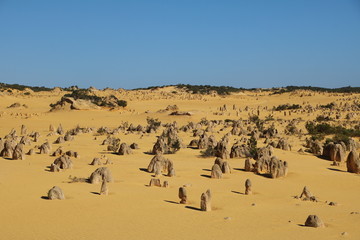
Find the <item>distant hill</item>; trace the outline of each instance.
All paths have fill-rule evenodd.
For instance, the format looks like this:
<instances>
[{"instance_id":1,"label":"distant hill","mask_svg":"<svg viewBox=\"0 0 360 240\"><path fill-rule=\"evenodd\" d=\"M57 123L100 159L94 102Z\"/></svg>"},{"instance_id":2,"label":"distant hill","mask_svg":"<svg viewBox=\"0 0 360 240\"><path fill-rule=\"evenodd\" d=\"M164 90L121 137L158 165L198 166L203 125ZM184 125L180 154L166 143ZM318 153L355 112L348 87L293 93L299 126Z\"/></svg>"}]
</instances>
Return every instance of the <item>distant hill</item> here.
<instances>
[{"instance_id":1,"label":"distant hill","mask_svg":"<svg viewBox=\"0 0 360 240\"><path fill-rule=\"evenodd\" d=\"M272 88L273 90L277 90L273 93L275 94L279 94L287 92L290 92L298 90L307 90L323 92L343 93L360 93L360 87L352 87L350 86L338 88L326 88L307 86L289 86L282 88L278 88L278 90L275 89L277 88Z\"/></svg>"},{"instance_id":2,"label":"distant hill","mask_svg":"<svg viewBox=\"0 0 360 240\"><path fill-rule=\"evenodd\" d=\"M280 94L288 92L292 92L298 90L306 90L323 92L342 93L360 93L360 87L352 87L350 86L338 88L327 88L307 86L290 86L275 88L248 88L250 89L243 88L239 88L228 86L222 86L200 85L179 84L175 85L153 86L145 88L137 88L132 90L147 90L160 89L166 87L174 87L185 90L187 92L197 94L211 94L213 91L220 95L227 95L233 93L244 91L272 91L272 94ZM0 90L13 89L22 91L28 88L35 92L44 91L50 91L54 88L49 88L42 86L29 86L18 84L14 84L0 83ZM67 91L71 91L79 89L77 86L73 86L66 88L61 88Z\"/></svg>"},{"instance_id":3,"label":"distant hill","mask_svg":"<svg viewBox=\"0 0 360 240\"><path fill-rule=\"evenodd\" d=\"M200 85L179 84L175 85L165 85L160 87L158 86L154 86L146 88L139 88L133 90L145 90L156 89L164 87L169 87L171 86L179 88L184 89L188 92L202 94L210 94L211 92L215 92L220 95L227 95L235 92L246 91L273 91L273 94L280 94L293 91L300 90L305 90L325 92L348 93L360 93L360 87L352 87L350 86L338 88L326 88L307 86L290 86L278 88L248 88L250 89L242 88L237 88L229 86L222 86Z\"/></svg>"},{"instance_id":4,"label":"distant hill","mask_svg":"<svg viewBox=\"0 0 360 240\"><path fill-rule=\"evenodd\" d=\"M51 88L43 87L44 86L40 87L34 86L36 87L23 85L17 84L12 84L0 83L0 88L1 90L8 89L14 89L22 91L26 89L26 88L30 89L35 92L44 91L49 91L53 90Z\"/></svg>"}]
</instances>

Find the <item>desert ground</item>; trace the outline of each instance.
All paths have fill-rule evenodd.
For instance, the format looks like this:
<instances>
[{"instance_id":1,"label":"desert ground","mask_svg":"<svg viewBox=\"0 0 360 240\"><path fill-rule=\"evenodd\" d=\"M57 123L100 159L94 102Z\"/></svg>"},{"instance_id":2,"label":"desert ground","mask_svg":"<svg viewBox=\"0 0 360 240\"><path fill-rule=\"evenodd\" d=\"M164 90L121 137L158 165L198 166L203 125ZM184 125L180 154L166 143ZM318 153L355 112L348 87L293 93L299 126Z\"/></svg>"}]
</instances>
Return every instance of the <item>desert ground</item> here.
<instances>
[{"instance_id":1,"label":"desert ground","mask_svg":"<svg viewBox=\"0 0 360 240\"><path fill-rule=\"evenodd\" d=\"M25 154L23 160L13 160L8 157L0 157L0 230L0 239L62 239L155 239L159 240L174 239L360 239L360 175L348 172L345 161L333 166L331 161L307 151L305 139L310 137L304 127L307 120L314 120L320 113L335 117L336 112L315 108L335 101L337 105L359 101L360 94L332 93L301 91L279 94L257 91L245 91L224 96L215 94L205 95L185 93L173 87L166 87L152 90L93 90L99 95L113 94L127 101L127 107L114 109L64 110L50 111L49 104L57 102L66 92L58 89L48 92L32 92L16 91L0 93L0 136L4 139L13 129L18 142L23 135L29 135L30 142L24 146L24 154L34 148L34 155ZM227 147L229 153L234 143L244 137L249 139L250 135L241 135L228 134L232 130L231 121L248 121L250 115L256 115L261 119L273 115L264 125L274 124L279 133L274 140L284 137L291 146L291 151L273 147L273 154L279 159L288 163L287 176L272 178L244 170L246 157L226 158L231 168L231 173L223 174L221 179L211 179L211 170L216 156L204 156L203 149L187 147L193 139L199 139L192 130L182 132L181 127L193 122L217 120L211 128L205 125L198 125L198 129L202 129L220 141L227 133L229 139ZM165 124L174 124L183 147L172 154L162 154L173 162L176 175L171 177L164 173L157 176L146 170L154 155L151 151L158 138L166 128ZM73 168L52 172L49 167L58 156L50 156L59 147L78 152L79 158L71 157ZM101 184L93 184L73 179L87 179L98 167L108 167L114 180L107 184L108 195L99 195ZM110 135L127 144L137 143L139 147L127 155L120 155L101 144ZM55 131L60 124L66 132L77 127L89 130L73 136L73 140L55 144L59 136ZM129 124L146 126L148 118L158 119L163 125L155 131L148 132L125 129ZM313 111L288 110L272 111L272 107L287 103L313 106ZM355 112L351 123L344 117L353 110L345 109L335 122L350 128L359 120L359 112ZM303 226L308 215L317 215L324 223L325 227L314 228ZM201 194L211 189L211 211L200 211ZM48 200L48 192L54 185L63 189L65 200ZM294 197L300 195L305 185L315 197L317 201L307 201ZM294 118L299 134L285 134L285 127ZM187 204L179 204L178 188L185 186L187 193ZM152 178L158 178L161 182L168 181L169 187L148 186ZM48 141L52 147L49 153L40 154L38 146ZM189 115L170 115L171 111L165 109L170 105L176 105L179 111ZM253 194L245 195L245 179L251 179ZM119 130L112 133L99 133L101 127ZM258 147L265 147L265 137L256 139ZM101 158L102 165L94 166L90 164L94 158ZM36 143L30 135L34 132L40 133ZM21 125L26 125L27 132L21 135ZM20 103L18 107L9 108L13 103ZM50 124L54 126L54 131L49 129ZM353 138L358 143L360 138ZM111 163L105 165L106 159Z\"/></svg>"}]
</instances>

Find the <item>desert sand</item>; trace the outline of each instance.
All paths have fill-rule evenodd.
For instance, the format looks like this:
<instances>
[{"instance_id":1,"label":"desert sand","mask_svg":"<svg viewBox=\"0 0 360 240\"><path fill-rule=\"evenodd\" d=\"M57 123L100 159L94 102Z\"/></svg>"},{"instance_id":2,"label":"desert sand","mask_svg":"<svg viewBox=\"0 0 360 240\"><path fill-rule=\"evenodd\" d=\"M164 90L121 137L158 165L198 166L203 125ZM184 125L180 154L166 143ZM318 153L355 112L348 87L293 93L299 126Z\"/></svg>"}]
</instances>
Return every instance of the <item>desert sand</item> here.
<instances>
[{"instance_id":1,"label":"desert sand","mask_svg":"<svg viewBox=\"0 0 360 240\"><path fill-rule=\"evenodd\" d=\"M267 92L243 92L227 96L209 95L191 95L170 87L155 90L121 91L110 90L98 94L115 94L129 103L125 109L69 110L50 112L49 104L58 101L65 92L60 91L32 93L28 95L18 92L0 95L0 136L4 137L14 128L20 136L21 124L27 125L28 133L35 131L40 132L39 142L32 142L24 147L25 152L49 140L52 147L51 153L61 146L65 151L72 150L79 153L80 158L72 158L74 168L52 173L48 167L57 158L46 154L39 154L37 148L34 155L26 155L24 160L12 160L0 157L0 239L62 239L158 239L255 239L360 239L360 175L346 172L346 164L331 167L331 162L307 152L299 153L299 149L304 147L306 135L305 120L313 120L319 113L308 113L294 112L285 116L283 112L270 112L271 107L286 103L306 105L327 104L333 102L359 100L360 94L334 94L305 91L271 95ZM200 150L186 147L192 139L199 139L190 132L178 131L185 147L174 154L164 155L173 161L176 171L175 177L159 176L160 180L169 182L169 188L147 186L153 174L145 170L153 156L149 153L164 127L153 133L144 133L121 131L115 135L127 144L136 143L140 146L130 155L118 155L106 150L107 145L101 145L106 135L96 136L96 131L75 135L74 140L58 144L52 144L60 135L48 136L50 123L57 128L61 123L65 131L78 127L99 128L103 126L115 128L126 122L145 126L147 117L158 118L164 124L176 121L179 127L205 118L209 120L245 120L260 106L260 119L272 114L281 136L287 137L293 148L289 151L274 148L274 154L280 159L288 162L289 167L287 176L274 179L243 170L246 158L235 158L227 159L232 169L232 174L224 174L222 179L209 179L215 157L203 157ZM71 183L69 177L87 178L98 166L89 165L93 159L104 155L114 163L106 165L112 172L114 182L108 184L109 195L98 195L101 185L82 182ZM284 126L277 119L288 120L302 118L298 127L305 133L300 138L296 135L284 136ZM212 191L212 212L199 211L201 194L208 189ZM306 218L313 213L322 219L327 227L313 228L304 226ZM64 192L66 200L46 200L47 193L54 186L59 186ZM300 194L305 185L318 198L318 202L304 201L293 197ZM180 111L190 112L192 116L173 116L167 111L159 111L169 105L177 105ZM186 184L188 204L179 204L178 188ZM220 131L223 126L215 126L213 134L218 140L231 130L231 126ZM246 178L252 181L252 195L244 195ZM28 107L6 108L17 101ZM230 136L230 147L240 136ZM264 139L258 139L258 146L264 146ZM330 201L336 202L337 206L328 206ZM227 111L218 110L226 104ZM233 110L233 105L242 111ZM339 121L344 121L345 112ZM247 105L251 110L245 111ZM359 115L354 119L359 121ZM262 109L268 107L268 111Z\"/></svg>"}]
</instances>

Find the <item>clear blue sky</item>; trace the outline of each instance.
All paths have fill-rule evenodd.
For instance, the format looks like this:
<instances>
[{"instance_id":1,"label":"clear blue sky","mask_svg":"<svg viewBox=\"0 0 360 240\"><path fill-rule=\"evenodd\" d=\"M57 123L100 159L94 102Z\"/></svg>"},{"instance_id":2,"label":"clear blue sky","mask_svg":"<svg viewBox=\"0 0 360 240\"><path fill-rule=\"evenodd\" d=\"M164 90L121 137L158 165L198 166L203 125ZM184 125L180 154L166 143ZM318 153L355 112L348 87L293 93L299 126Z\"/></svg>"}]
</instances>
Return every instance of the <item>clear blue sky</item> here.
<instances>
[{"instance_id":1,"label":"clear blue sky","mask_svg":"<svg viewBox=\"0 0 360 240\"><path fill-rule=\"evenodd\" d=\"M112 1L70 0L46 0L42 1L30 0L0 0L0 82L52 87L76 85L83 87L133 88L181 83L219 85L228 85L238 87L275 87L291 85L306 85L326 87L360 86L360 0L233 0L143 0Z\"/></svg>"}]
</instances>

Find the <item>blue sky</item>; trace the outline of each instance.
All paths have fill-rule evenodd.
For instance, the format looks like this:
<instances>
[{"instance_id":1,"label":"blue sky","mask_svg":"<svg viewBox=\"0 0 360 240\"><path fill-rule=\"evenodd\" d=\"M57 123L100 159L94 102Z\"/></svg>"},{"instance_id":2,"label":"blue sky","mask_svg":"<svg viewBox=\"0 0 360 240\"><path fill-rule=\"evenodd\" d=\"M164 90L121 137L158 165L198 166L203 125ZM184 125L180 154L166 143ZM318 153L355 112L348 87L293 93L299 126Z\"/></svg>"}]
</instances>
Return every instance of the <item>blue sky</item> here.
<instances>
[{"instance_id":1,"label":"blue sky","mask_svg":"<svg viewBox=\"0 0 360 240\"><path fill-rule=\"evenodd\" d=\"M257 87L277 87L291 85L330 87L353 86L360 86L360 0L239 0L235 1L227 0L159 0L97 1L87 0L35 1L0 0L0 82L52 87L77 85L81 87L114 88L133 88L182 83L193 84L225 85L250 88Z\"/></svg>"}]
</instances>

